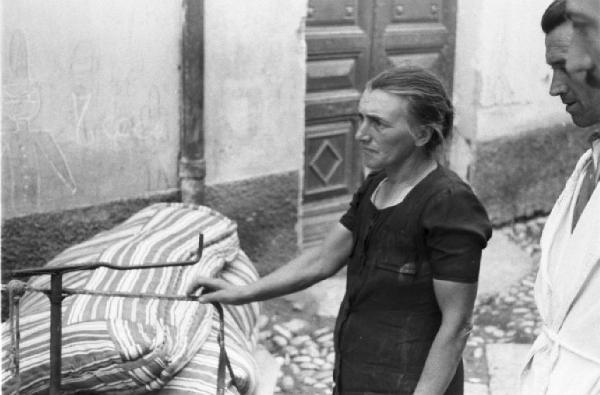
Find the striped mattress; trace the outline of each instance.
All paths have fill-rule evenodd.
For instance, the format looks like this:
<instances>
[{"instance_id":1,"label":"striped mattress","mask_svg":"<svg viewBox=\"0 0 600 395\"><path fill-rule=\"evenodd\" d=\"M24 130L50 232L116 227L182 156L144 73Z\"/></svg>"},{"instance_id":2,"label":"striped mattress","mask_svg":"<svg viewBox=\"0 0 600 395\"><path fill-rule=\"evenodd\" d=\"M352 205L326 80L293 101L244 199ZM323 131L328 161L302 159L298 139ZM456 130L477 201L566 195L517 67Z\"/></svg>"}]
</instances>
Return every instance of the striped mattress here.
<instances>
[{"instance_id":1,"label":"striped mattress","mask_svg":"<svg viewBox=\"0 0 600 395\"><path fill-rule=\"evenodd\" d=\"M186 301L113 297L78 294L63 299L62 334L62 371L61 384L63 393L114 393L215 394L219 349L216 341L219 321L213 306ZM70 273L63 275L63 286L98 291L183 295L189 281L197 276L220 277L233 284L245 284L255 281L258 276L251 262L239 246L236 223L207 207L173 203L159 203L145 208L121 224L59 254L48 265L69 265L102 261L121 266L189 260L198 247L198 234L204 233L204 247L201 261L193 266L140 270L118 271L105 268ZM49 343L50 305L46 295L29 291L21 298L20 319L20 393L45 393L49 385ZM256 341L256 321L259 306L254 303L242 306L225 306L225 341L240 393L253 393L256 387L256 367L252 354ZM16 381L11 360L9 322L4 322L2 329L2 391L7 394L16 392ZM37 276L28 283L35 287L49 287L49 276ZM229 393L238 393L227 374Z\"/></svg>"}]
</instances>

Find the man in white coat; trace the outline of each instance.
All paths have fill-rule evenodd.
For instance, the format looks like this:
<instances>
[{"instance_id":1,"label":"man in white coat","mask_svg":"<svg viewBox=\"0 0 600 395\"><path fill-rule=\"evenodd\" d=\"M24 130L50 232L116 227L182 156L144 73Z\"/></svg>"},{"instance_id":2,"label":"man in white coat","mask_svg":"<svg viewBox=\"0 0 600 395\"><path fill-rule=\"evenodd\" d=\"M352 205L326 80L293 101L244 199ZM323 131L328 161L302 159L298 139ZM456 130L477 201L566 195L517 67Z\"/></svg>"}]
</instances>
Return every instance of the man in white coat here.
<instances>
[{"instance_id":1,"label":"man in white coat","mask_svg":"<svg viewBox=\"0 0 600 395\"><path fill-rule=\"evenodd\" d=\"M542 331L531 348L522 374L521 391L523 395L550 394L600 394L600 187L597 187L599 177L600 139L594 139L597 135L590 131L590 147L579 160L547 220L541 239L541 260L535 287L536 303L543 321ZM554 71L549 94L560 97L575 124L581 127L600 125L600 90L590 84L590 76L583 69L575 72L566 69L567 57L573 36L573 26L565 12L565 0L556 0L548 7L542 19L542 28L546 34L546 60Z\"/></svg>"}]
</instances>

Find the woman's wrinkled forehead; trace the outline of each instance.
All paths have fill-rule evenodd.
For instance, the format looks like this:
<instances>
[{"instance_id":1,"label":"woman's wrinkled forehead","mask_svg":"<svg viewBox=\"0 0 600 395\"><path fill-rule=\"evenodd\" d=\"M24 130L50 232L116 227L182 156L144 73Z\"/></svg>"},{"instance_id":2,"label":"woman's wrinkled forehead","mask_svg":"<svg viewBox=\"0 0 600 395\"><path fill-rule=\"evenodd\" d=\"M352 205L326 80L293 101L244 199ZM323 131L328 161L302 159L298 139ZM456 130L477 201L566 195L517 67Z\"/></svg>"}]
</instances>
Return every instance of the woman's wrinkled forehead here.
<instances>
[{"instance_id":1,"label":"woman's wrinkled forehead","mask_svg":"<svg viewBox=\"0 0 600 395\"><path fill-rule=\"evenodd\" d=\"M363 116L381 119L386 121L391 124L402 118L412 124L413 118L409 109L410 104L406 97L398 95L378 89L372 90L365 90L362 95L358 105L358 113Z\"/></svg>"},{"instance_id":2,"label":"woman's wrinkled forehead","mask_svg":"<svg viewBox=\"0 0 600 395\"><path fill-rule=\"evenodd\" d=\"M359 109L369 109L393 106L397 104L399 99L405 100L405 98L386 91L379 89L365 89L359 100Z\"/></svg>"},{"instance_id":3,"label":"woman's wrinkled forehead","mask_svg":"<svg viewBox=\"0 0 600 395\"><path fill-rule=\"evenodd\" d=\"M412 99L416 92L411 90L403 90L389 89L391 90L376 88L374 89L368 86L367 86L360 98L358 105L358 111L364 114L376 110L384 108L396 107L401 102L404 110L410 112L412 105Z\"/></svg>"}]
</instances>

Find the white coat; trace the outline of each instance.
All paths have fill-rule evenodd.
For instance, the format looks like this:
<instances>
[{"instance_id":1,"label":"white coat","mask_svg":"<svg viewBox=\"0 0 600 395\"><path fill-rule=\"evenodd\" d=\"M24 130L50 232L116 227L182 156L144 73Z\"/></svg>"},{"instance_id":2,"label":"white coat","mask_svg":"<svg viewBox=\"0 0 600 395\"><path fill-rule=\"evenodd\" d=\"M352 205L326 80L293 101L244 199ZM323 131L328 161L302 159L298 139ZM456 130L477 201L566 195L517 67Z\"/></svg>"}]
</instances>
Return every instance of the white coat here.
<instances>
[{"instance_id":1,"label":"white coat","mask_svg":"<svg viewBox=\"0 0 600 395\"><path fill-rule=\"evenodd\" d=\"M574 205L584 176L585 167L592 161L592 153L590 149L580 159L547 220L541 239L541 260L535 287L535 298L543 323L542 331L531 348L521 377L521 394L528 395L600 394L600 187L596 187L572 233L571 229Z\"/></svg>"}]
</instances>

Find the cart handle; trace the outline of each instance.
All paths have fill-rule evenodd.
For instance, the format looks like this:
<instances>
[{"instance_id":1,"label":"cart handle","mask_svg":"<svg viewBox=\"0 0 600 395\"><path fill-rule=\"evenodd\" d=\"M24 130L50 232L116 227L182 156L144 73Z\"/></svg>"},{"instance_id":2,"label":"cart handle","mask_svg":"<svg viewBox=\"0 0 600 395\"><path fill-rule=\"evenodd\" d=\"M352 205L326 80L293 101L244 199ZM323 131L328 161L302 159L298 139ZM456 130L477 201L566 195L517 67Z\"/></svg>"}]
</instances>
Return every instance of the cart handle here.
<instances>
[{"instance_id":1,"label":"cart handle","mask_svg":"<svg viewBox=\"0 0 600 395\"><path fill-rule=\"evenodd\" d=\"M117 270L124 270L146 269L170 267L188 266L199 262L202 255L203 245L203 234L199 234L199 246L195 254L193 259L187 261L177 262L154 263L130 266L120 266L105 262L98 262L65 266L52 266L33 268L28 268L10 271L7 276L14 278L18 278L41 275L63 274L68 272L88 270L93 270L102 267Z\"/></svg>"}]
</instances>

